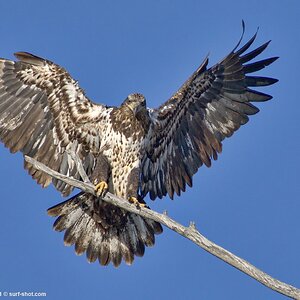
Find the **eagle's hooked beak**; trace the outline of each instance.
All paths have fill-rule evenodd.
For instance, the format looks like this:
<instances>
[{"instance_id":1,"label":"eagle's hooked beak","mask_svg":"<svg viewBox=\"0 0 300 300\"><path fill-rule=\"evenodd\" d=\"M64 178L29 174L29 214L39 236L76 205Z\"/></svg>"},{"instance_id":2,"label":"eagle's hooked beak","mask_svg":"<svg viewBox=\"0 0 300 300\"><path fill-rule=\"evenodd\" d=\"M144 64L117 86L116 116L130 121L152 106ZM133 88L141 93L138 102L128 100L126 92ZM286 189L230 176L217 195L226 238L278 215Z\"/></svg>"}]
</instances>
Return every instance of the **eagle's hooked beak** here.
<instances>
[{"instance_id":1,"label":"eagle's hooked beak","mask_svg":"<svg viewBox=\"0 0 300 300\"><path fill-rule=\"evenodd\" d=\"M127 105L133 113L135 115L136 115L143 109L143 105L141 105L141 104L134 101L127 103Z\"/></svg>"},{"instance_id":2,"label":"eagle's hooked beak","mask_svg":"<svg viewBox=\"0 0 300 300\"><path fill-rule=\"evenodd\" d=\"M135 116L136 115L143 109L143 106L139 104L139 105L136 106L132 109Z\"/></svg>"},{"instance_id":3,"label":"eagle's hooked beak","mask_svg":"<svg viewBox=\"0 0 300 300\"><path fill-rule=\"evenodd\" d=\"M138 109L138 106L137 108L136 103L132 102L128 102L130 103L126 103L127 106L133 113L135 115Z\"/></svg>"}]
</instances>

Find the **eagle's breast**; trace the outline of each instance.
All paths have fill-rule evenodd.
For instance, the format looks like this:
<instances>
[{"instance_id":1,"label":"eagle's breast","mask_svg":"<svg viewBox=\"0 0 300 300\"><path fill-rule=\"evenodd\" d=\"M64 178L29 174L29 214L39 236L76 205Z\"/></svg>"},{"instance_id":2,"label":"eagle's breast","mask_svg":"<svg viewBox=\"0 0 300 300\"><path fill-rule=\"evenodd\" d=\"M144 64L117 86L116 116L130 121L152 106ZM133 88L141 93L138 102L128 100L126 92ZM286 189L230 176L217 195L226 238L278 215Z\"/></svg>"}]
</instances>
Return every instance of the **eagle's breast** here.
<instances>
[{"instance_id":1,"label":"eagle's breast","mask_svg":"<svg viewBox=\"0 0 300 300\"><path fill-rule=\"evenodd\" d=\"M103 156L104 154L110 163L111 171L111 176L109 182L109 191L121 197L126 198L127 196L128 178L132 170L140 167L141 160L144 154L144 141L148 128L145 127L145 119L137 118L132 112L121 106L120 108L115 108L111 114L111 125L108 132L106 133L105 142L109 147L104 147Z\"/></svg>"}]
</instances>

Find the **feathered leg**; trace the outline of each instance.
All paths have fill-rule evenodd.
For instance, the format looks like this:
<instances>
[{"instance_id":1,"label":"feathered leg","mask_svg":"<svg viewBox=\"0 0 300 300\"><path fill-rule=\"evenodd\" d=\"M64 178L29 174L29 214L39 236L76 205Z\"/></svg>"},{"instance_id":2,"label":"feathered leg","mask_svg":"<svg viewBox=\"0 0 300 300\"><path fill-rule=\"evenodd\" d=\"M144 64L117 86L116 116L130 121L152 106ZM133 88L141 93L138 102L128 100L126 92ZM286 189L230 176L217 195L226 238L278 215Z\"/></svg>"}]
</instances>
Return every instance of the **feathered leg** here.
<instances>
[{"instance_id":1,"label":"feathered leg","mask_svg":"<svg viewBox=\"0 0 300 300\"><path fill-rule=\"evenodd\" d=\"M95 190L97 194L98 197L104 196L108 189L108 182L110 175L111 171L109 163L106 157L102 155L99 155L96 161L95 169L94 170L91 179L92 182L95 186Z\"/></svg>"},{"instance_id":2,"label":"feathered leg","mask_svg":"<svg viewBox=\"0 0 300 300\"><path fill-rule=\"evenodd\" d=\"M138 196L139 180L139 176L140 172L139 168L133 168L130 173L128 177L127 189L127 197L128 201L138 206L146 207L146 205L142 198Z\"/></svg>"}]
</instances>

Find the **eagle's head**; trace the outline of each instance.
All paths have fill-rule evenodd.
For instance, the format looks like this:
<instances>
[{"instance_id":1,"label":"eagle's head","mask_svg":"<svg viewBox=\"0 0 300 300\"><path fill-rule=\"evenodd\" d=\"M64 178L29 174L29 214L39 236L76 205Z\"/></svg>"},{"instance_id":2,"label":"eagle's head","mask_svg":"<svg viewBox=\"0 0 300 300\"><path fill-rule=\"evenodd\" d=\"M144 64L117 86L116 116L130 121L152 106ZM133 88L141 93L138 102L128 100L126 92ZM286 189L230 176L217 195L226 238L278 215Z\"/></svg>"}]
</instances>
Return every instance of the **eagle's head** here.
<instances>
[{"instance_id":1,"label":"eagle's head","mask_svg":"<svg viewBox=\"0 0 300 300\"><path fill-rule=\"evenodd\" d=\"M132 111L134 115L136 115L141 111L146 110L146 101L145 97L141 94L137 93L135 93L128 95L128 96L123 103L122 106L126 106L127 107Z\"/></svg>"}]
</instances>

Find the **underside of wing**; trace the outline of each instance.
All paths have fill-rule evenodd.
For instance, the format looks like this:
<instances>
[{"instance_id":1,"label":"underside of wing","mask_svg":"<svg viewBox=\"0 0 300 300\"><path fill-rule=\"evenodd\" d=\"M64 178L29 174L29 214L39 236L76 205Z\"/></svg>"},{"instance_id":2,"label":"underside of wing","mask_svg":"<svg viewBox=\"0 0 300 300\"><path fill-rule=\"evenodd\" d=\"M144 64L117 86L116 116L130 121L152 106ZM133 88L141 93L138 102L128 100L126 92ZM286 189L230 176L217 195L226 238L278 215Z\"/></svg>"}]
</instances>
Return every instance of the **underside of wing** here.
<instances>
[{"instance_id":1,"label":"underside of wing","mask_svg":"<svg viewBox=\"0 0 300 300\"><path fill-rule=\"evenodd\" d=\"M266 77L247 75L262 69L275 61L277 57L269 58L254 62L250 61L265 50L269 43L268 42L250 52L245 53L255 40L256 34L240 49L236 48L220 62L207 70L208 58L203 63L178 91L165 103L157 109L150 112L153 122L148 138L147 153L143 160L142 168L141 187L142 196L145 196L149 191L151 199L161 198L167 194L173 199L174 193L180 195L181 191L185 191L186 185L192 186L192 177L203 164L209 167L212 159L216 159L222 148L222 141L225 137L229 137L242 125L248 122L248 116L260 111L250 102L258 102L270 100L271 96L255 90L251 88L271 85L278 80Z\"/></svg>"},{"instance_id":2,"label":"underside of wing","mask_svg":"<svg viewBox=\"0 0 300 300\"><path fill-rule=\"evenodd\" d=\"M94 161L93 153L99 150L101 139L101 126L109 115L110 109L102 105L93 104L87 97L74 79L70 76L66 70L49 61L25 52L20 52L15 54L20 61L15 62L10 60L0 59L0 139L12 153L19 151L43 163L52 169L75 178L80 178L69 153L71 151L77 153L82 160L87 172L93 167ZM25 161L25 167L33 178L44 187L49 185L52 181L50 176L36 169L30 164ZM70 193L72 188L61 181L53 180L54 184L59 191L66 195Z\"/></svg>"}]
</instances>

